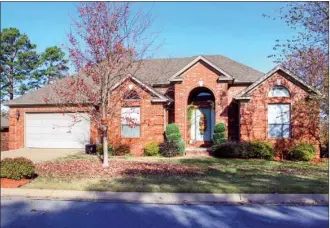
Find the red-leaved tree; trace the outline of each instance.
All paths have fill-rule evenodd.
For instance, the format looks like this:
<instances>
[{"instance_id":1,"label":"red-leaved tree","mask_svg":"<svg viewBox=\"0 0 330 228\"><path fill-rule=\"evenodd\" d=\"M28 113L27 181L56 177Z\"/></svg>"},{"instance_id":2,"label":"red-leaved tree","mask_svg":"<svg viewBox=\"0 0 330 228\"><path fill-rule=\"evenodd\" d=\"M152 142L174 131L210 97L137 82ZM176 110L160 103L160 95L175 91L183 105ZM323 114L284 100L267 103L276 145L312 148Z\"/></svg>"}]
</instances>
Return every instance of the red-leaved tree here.
<instances>
[{"instance_id":1,"label":"red-leaved tree","mask_svg":"<svg viewBox=\"0 0 330 228\"><path fill-rule=\"evenodd\" d=\"M314 102L320 107L321 114L319 118L314 118L317 122L320 118L322 144L328 144L329 103L328 99L329 93L329 33L329 2L325 1L321 2L286 2L284 6L279 9L279 13L274 19L278 18L284 21L290 27L297 31L296 35L285 40L277 40L273 50L277 51L269 57L273 57L275 62L282 65L286 68L293 72L304 81L321 91L322 96L315 97L310 106L306 106L305 109L310 109L311 114L315 113Z\"/></svg>"},{"instance_id":2,"label":"red-leaved tree","mask_svg":"<svg viewBox=\"0 0 330 228\"><path fill-rule=\"evenodd\" d=\"M132 76L138 71L145 56L156 38L155 34L150 33L149 29L151 25L151 15L142 12L132 13L129 3L93 2L81 2L77 8L78 13L78 17L74 19L72 28L68 36L69 40L68 47L70 59L74 66L77 73L71 77L66 78L57 83L54 87L55 95L46 97L46 100L56 99L58 106L66 110L70 109L78 115L77 110L83 110L89 113L91 121L100 134L103 142L103 166L108 167L108 127L107 123L110 117L116 113L114 112L116 104L120 102L121 95L129 93L129 91L116 91L116 97L112 92L115 86L127 77Z\"/></svg>"}]
</instances>

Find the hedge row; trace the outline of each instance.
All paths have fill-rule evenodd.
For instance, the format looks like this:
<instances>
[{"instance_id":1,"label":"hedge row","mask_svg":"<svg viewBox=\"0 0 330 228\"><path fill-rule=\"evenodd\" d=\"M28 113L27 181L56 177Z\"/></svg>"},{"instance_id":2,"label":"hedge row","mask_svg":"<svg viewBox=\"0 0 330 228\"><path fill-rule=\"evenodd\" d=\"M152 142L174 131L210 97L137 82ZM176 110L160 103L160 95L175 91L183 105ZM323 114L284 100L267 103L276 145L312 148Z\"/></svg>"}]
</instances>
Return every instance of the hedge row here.
<instances>
[{"instance_id":1,"label":"hedge row","mask_svg":"<svg viewBox=\"0 0 330 228\"><path fill-rule=\"evenodd\" d=\"M242 158L246 159L251 158L257 158L269 160L273 159L275 155L275 151L272 146L272 145L266 142L258 141L256 142L228 142L217 145L213 148L213 156L221 158ZM287 159L295 161L310 161L314 159L316 150L314 146L310 144L306 143L301 143L296 145L289 149Z\"/></svg>"},{"instance_id":2,"label":"hedge row","mask_svg":"<svg viewBox=\"0 0 330 228\"><path fill-rule=\"evenodd\" d=\"M273 159L275 153L271 145L267 143L263 142L244 142L240 143L234 142L226 142L228 143L223 143L218 145L214 148L213 149L213 154L215 157L224 158L258 158L270 160Z\"/></svg>"}]
</instances>

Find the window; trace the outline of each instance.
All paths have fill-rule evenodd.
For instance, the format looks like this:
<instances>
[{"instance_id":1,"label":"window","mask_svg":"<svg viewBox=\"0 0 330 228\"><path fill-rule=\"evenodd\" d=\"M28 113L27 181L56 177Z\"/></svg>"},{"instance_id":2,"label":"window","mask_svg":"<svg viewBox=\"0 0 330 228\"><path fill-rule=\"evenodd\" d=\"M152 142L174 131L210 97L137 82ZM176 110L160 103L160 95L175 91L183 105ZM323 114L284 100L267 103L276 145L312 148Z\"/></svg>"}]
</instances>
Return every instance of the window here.
<instances>
[{"instance_id":1,"label":"window","mask_svg":"<svg viewBox=\"0 0 330 228\"><path fill-rule=\"evenodd\" d=\"M126 93L125 94L123 98L125 100L139 100L140 98L138 94L135 90L131 90L133 91L130 91Z\"/></svg>"},{"instance_id":2,"label":"window","mask_svg":"<svg viewBox=\"0 0 330 228\"><path fill-rule=\"evenodd\" d=\"M290 134L290 105L288 104L269 104L268 107L268 137L271 138L289 138Z\"/></svg>"},{"instance_id":3,"label":"window","mask_svg":"<svg viewBox=\"0 0 330 228\"><path fill-rule=\"evenodd\" d=\"M127 138L133 138L140 137L140 107L123 107L121 111L122 122L121 123L121 136Z\"/></svg>"},{"instance_id":4,"label":"window","mask_svg":"<svg viewBox=\"0 0 330 228\"><path fill-rule=\"evenodd\" d=\"M290 93L288 89L283 86L274 86L269 92L269 97L290 97Z\"/></svg>"}]
</instances>

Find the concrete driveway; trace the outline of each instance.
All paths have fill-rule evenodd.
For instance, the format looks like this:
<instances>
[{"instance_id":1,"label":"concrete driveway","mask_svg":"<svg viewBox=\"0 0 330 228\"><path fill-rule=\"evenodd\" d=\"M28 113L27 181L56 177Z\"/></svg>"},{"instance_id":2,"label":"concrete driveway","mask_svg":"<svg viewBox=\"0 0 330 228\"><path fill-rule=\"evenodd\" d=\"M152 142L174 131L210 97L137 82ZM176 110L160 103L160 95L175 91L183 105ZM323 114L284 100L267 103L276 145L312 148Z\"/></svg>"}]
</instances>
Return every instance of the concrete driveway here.
<instances>
[{"instance_id":1,"label":"concrete driveway","mask_svg":"<svg viewBox=\"0 0 330 228\"><path fill-rule=\"evenodd\" d=\"M62 157L65 157L69 155L81 154L84 153L84 149L55 149L25 148L21 148L21 149L5 151L1 152L1 159L8 158L23 157L27 158L31 160L35 163L52 160Z\"/></svg>"}]
</instances>

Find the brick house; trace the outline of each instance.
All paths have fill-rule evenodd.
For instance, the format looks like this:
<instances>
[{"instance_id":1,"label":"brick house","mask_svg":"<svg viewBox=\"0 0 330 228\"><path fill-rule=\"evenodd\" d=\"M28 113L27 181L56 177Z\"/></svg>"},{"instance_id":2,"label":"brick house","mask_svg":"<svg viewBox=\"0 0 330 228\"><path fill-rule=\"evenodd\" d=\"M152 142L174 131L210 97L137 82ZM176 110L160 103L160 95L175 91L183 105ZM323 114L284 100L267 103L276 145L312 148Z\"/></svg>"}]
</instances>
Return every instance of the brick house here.
<instances>
[{"instance_id":1,"label":"brick house","mask_svg":"<svg viewBox=\"0 0 330 228\"><path fill-rule=\"evenodd\" d=\"M284 151L290 144L300 141L306 141L318 146L318 118L311 117L305 110L307 103L320 93L283 68L277 67L265 74L235 61L219 55L182 58L158 59L145 60L135 75L130 75L116 85L113 89L113 94L122 96L122 101L112 109L118 114L108 121L110 143L127 145L135 155L141 155L145 144L152 141L162 142L164 138L164 131L167 124L174 123L178 125L187 148L210 146L215 124L223 122L226 126L228 140L237 141L263 140L271 142L278 151ZM66 115L61 114L60 108L50 102L44 103L43 95L51 93L51 84L8 102L6 105L10 107L9 149L15 149L26 147L49 148L83 148L85 144L90 142L95 143L99 138L92 121L88 121L88 113L83 120L69 130L65 126L70 124L70 112L75 105L68 107ZM127 98L118 92L124 88L133 91L134 96ZM130 127L124 119L128 116L136 121L135 127ZM318 117L318 109L313 113ZM81 106L80 111L85 111Z\"/></svg>"},{"instance_id":2,"label":"brick house","mask_svg":"<svg viewBox=\"0 0 330 228\"><path fill-rule=\"evenodd\" d=\"M1 151L7 151L9 148L9 143L8 139L9 135L9 122L7 118L1 116L1 123L0 121L1 129Z\"/></svg>"}]
</instances>

